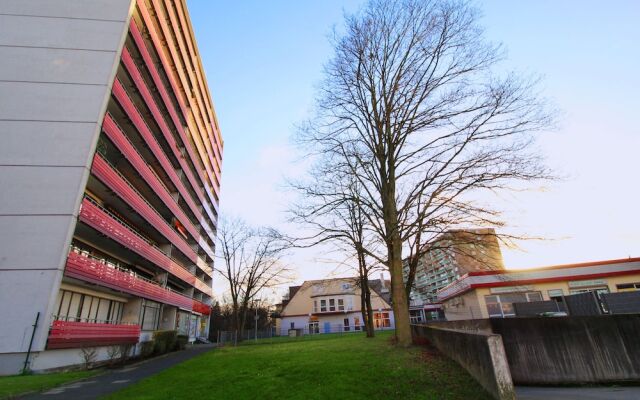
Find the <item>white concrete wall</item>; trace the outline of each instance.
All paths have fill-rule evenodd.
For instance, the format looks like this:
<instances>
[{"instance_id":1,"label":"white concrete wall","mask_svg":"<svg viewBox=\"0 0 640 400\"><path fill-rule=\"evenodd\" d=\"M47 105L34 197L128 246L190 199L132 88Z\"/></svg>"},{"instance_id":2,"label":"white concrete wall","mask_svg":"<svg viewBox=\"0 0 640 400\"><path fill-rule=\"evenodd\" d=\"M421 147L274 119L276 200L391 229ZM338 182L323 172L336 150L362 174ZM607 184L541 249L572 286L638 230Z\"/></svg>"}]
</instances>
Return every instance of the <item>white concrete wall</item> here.
<instances>
[{"instance_id":1,"label":"white concrete wall","mask_svg":"<svg viewBox=\"0 0 640 400\"><path fill-rule=\"evenodd\" d=\"M125 37L132 8L132 0L1 0L0 5L0 133L2 140L0 147L0 289L0 361L5 372L15 367L15 359L28 348L32 325L37 313L41 312L41 319L33 343L33 351L44 350L49 325L80 203L111 87Z\"/></svg>"}]
</instances>

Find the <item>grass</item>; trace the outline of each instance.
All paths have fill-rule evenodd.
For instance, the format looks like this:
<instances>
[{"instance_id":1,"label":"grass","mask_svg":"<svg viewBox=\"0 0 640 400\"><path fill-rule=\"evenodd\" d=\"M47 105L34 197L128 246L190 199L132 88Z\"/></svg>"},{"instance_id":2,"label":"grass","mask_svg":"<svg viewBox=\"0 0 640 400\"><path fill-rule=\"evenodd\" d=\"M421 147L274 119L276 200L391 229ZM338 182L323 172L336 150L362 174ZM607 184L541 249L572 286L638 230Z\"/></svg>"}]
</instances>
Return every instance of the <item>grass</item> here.
<instances>
[{"instance_id":1,"label":"grass","mask_svg":"<svg viewBox=\"0 0 640 400\"><path fill-rule=\"evenodd\" d=\"M361 334L342 335L319 335L317 340L291 341L258 345L246 345L217 349L173 367L113 394L108 399L256 399L329 399L338 398L361 399L474 399L482 400L491 398L468 374L452 361L418 347L403 349L394 347L390 342L391 332L379 333L375 339L367 339Z\"/></svg>"},{"instance_id":2,"label":"grass","mask_svg":"<svg viewBox=\"0 0 640 400\"><path fill-rule=\"evenodd\" d=\"M21 375L0 377L0 399L5 399L28 392L37 391L43 391L63 384L69 382L89 377L96 374L96 371L76 371L72 372L66 372L46 374L36 375Z\"/></svg>"}]
</instances>

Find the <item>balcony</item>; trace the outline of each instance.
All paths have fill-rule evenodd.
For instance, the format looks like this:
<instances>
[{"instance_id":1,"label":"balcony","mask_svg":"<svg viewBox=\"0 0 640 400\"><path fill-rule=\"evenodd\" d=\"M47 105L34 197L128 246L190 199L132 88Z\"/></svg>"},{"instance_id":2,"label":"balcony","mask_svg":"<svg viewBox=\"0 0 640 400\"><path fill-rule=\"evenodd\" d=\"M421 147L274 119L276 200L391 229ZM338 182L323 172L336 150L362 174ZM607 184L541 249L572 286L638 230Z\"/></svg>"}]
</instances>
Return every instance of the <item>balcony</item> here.
<instances>
[{"instance_id":1,"label":"balcony","mask_svg":"<svg viewBox=\"0 0 640 400\"><path fill-rule=\"evenodd\" d=\"M106 185L123 200L129 205L151 225L174 245L188 258L195 263L197 259L197 255L193 250L185 241L164 219L133 187L130 183L111 166L100 154L96 153L91 170L92 174Z\"/></svg>"},{"instance_id":2,"label":"balcony","mask_svg":"<svg viewBox=\"0 0 640 400\"><path fill-rule=\"evenodd\" d=\"M193 152L191 144L186 136L181 122L176 113L175 107L168 94L164 83L161 79L155 64L150 55L143 38L135 22L131 20L130 27L130 32L143 59L146 67L152 77L155 85L159 92L183 143L188 153L192 160L197 160ZM213 147L215 158L218 164L217 170L212 161L212 169L219 183L220 181L219 161L220 163L222 149L219 142ZM194 143L197 148L198 152L202 157L211 159L210 155L204 153L200 143ZM176 95L180 108L186 119L188 115L187 110L181 101L180 96ZM218 206L211 192L207 192L207 194L217 212ZM205 182L202 174L198 167L197 163L193 162L201 181ZM123 61L127 61L128 52L123 52ZM175 83L171 78L169 74L167 74L171 85L175 87ZM207 173L212 183L214 182L211 175L211 171L207 169ZM219 196L219 187L215 185L214 189ZM162 52L160 52L158 57L163 58ZM215 218L210 214L211 219L215 222Z\"/></svg>"},{"instance_id":3,"label":"balcony","mask_svg":"<svg viewBox=\"0 0 640 400\"><path fill-rule=\"evenodd\" d=\"M208 305L199 301L195 300L193 300L193 304L192 309L195 313L196 312L206 315L209 315L211 311L211 307Z\"/></svg>"},{"instance_id":4,"label":"balcony","mask_svg":"<svg viewBox=\"0 0 640 400\"><path fill-rule=\"evenodd\" d=\"M148 260L154 264L175 276L194 287L197 278L184 268L171 259L159 249L153 245L128 226L88 197L85 197L82 203L79 217L80 221Z\"/></svg>"},{"instance_id":5,"label":"balcony","mask_svg":"<svg viewBox=\"0 0 640 400\"><path fill-rule=\"evenodd\" d=\"M131 121L137 131L160 164L165 172L176 187L187 204L194 214L200 219L202 219L202 214L188 191L176 173L175 169L139 112L127 93L119 79L116 78L113 85L112 93ZM210 215L210 220L215 221L214 217Z\"/></svg>"},{"instance_id":6,"label":"balcony","mask_svg":"<svg viewBox=\"0 0 640 400\"><path fill-rule=\"evenodd\" d=\"M68 256L66 264L65 276L96 284L102 286L152 300L182 308L188 310L192 310L193 304L193 300L189 297L160 286L156 283L136 275L130 271L123 270L113 267L98 259L71 251Z\"/></svg>"},{"instance_id":7,"label":"balcony","mask_svg":"<svg viewBox=\"0 0 640 400\"><path fill-rule=\"evenodd\" d=\"M199 238L198 231L184 212L170 194L169 191L156 174L146 162L113 119L110 114L106 114L103 123L102 129L138 173L176 217L185 227L195 239ZM198 219L202 215L193 213Z\"/></svg>"},{"instance_id":8,"label":"balcony","mask_svg":"<svg viewBox=\"0 0 640 400\"><path fill-rule=\"evenodd\" d=\"M78 348L86 346L102 346L124 344L134 344L138 342L140 334L140 325L76 322L55 320L50 328L47 345L47 349L59 349Z\"/></svg>"}]
</instances>

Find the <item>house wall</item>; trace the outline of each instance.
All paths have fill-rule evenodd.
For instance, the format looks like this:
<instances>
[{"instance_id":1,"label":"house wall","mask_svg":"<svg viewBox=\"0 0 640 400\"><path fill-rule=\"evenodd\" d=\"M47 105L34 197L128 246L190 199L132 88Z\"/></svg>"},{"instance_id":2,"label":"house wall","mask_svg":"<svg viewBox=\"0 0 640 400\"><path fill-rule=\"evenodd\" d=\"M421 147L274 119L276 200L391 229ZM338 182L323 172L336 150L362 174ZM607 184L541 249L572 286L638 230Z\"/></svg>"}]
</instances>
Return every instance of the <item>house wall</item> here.
<instances>
[{"instance_id":1,"label":"house wall","mask_svg":"<svg viewBox=\"0 0 640 400\"><path fill-rule=\"evenodd\" d=\"M33 351L43 351L47 339L48 329L81 199L121 50L127 30L132 4L131 0L57 0L3 0L0 4L0 80L0 131L3 135L0 150L0 293L0 303L8 306L0 307L0 321L11 321L0 325L0 364L13 363L15 356L8 355L5 361L3 354L23 353L28 349L36 314L40 312L40 320L34 336Z\"/></svg>"}]
</instances>

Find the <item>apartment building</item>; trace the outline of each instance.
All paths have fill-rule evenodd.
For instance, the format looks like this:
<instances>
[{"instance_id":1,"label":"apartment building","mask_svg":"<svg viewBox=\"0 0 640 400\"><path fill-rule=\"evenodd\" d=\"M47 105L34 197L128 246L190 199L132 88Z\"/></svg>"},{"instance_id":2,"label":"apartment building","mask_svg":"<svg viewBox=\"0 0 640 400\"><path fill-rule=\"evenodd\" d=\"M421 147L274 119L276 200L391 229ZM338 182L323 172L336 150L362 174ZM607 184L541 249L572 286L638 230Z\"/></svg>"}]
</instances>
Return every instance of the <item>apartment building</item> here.
<instances>
[{"instance_id":1,"label":"apartment building","mask_svg":"<svg viewBox=\"0 0 640 400\"><path fill-rule=\"evenodd\" d=\"M105 359L108 346L149 341L154 330L176 330L192 339L207 335L212 291L212 272L219 199L223 142L184 0L7 0L0 2L0 124L3 139L0 151L0 314L0 374L16 373L24 367L40 370L81 363L81 347L98 347L98 359Z\"/></svg>"},{"instance_id":2,"label":"apartment building","mask_svg":"<svg viewBox=\"0 0 640 400\"><path fill-rule=\"evenodd\" d=\"M442 317L441 307L438 305L437 292L468 272L504 270L504 265L498 241L494 229L486 228L484 229L454 230L448 231L437 237L428 245L428 249L419 261L411 294L410 312L413 322L421 322L427 319ZM408 266L405 262L404 272L406 277L408 273Z\"/></svg>"},{"instance_id":3,"label":"apartment building","mask_svg":"<svg viewBox=\"0 0 640 400\"><path fill-rule=\"evenodd\" d=\"M360 297L360 289L355 278L336 278L332 279L305 281L302 285L290 287L289 293L283 304L283 308L280 314L279 335L296 334L313 334L347 332L356 332L364 330ZM378 280L369 280L371 291L371 302L374 313L374 329L392 329L395 325L390 296L390 282L382 278Z\"/></svg>"}]
</instances>

